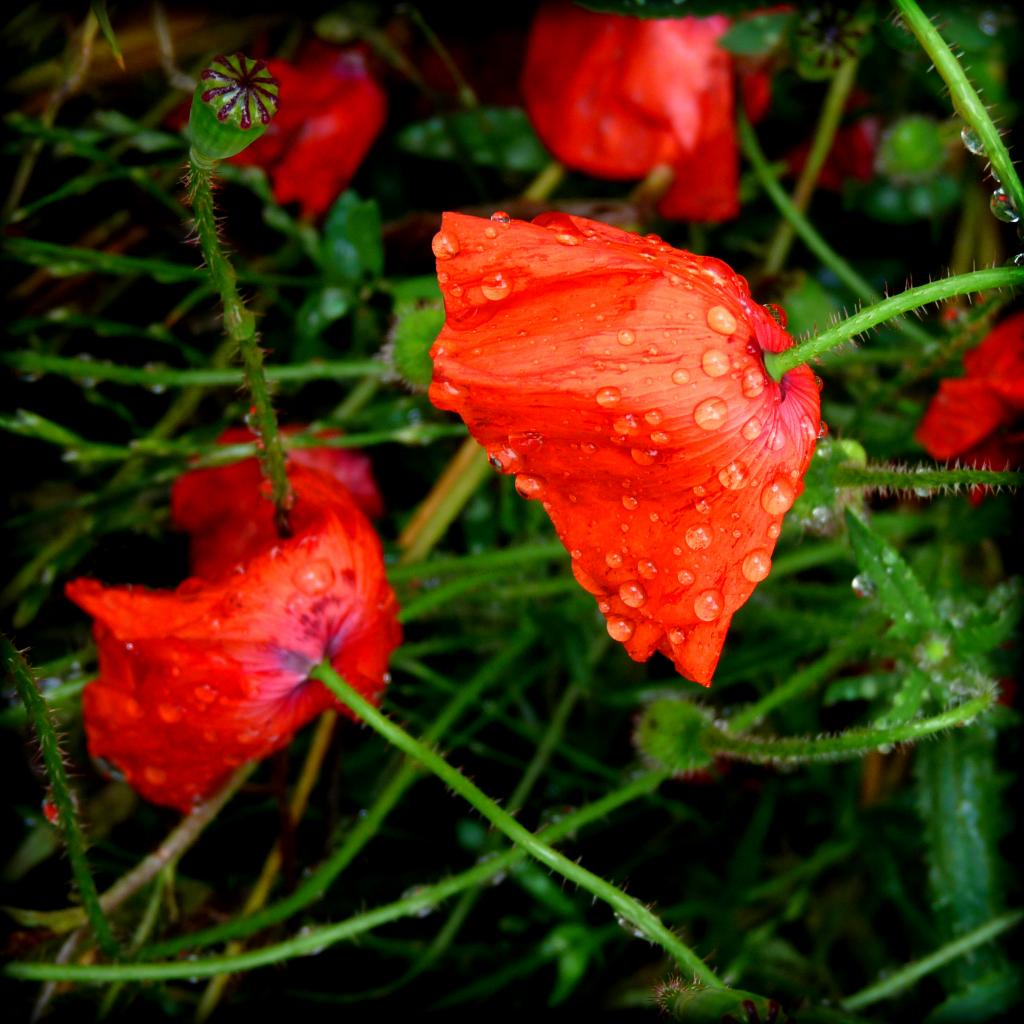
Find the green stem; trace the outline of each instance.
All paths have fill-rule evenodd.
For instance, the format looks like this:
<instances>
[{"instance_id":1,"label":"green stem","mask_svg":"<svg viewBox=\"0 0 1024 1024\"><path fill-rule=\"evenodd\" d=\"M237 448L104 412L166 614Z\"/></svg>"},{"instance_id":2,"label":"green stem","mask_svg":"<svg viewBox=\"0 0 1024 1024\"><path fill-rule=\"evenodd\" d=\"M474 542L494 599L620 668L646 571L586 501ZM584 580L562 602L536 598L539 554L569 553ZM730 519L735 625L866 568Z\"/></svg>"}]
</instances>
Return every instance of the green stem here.
<instances>
[{"instance_id":1,"label":"green stem","mask_svg":"<svg viewBox=\"0 0 1024 1024\"><path fill-rule=\"evenodd\" d=\"M1024 189L998 129L953 52L915 0L895 0L895 5L902 15L905 23L925 51L948 88L956 111L974 131L982 143L994 174L1012 201L1016 209L1024 215Z\"/></svg>"},{"instance_id":2,"label":"green stem","mask_svg":"<svg viewBox=\"0 0 1024 1024\"><path fill-rule=\"evenodd\" d=\"M803 214L808 206L822 169L831 149L850 93L856 78L858 63L857 59L850 59L841 65L830 82L815 131L810 150L793 192L792 201L793 208ZM795 228L792 221L784 218L780 221L769 247L763 270L765 276L776 276L784 266L795 235Z\"/></svg>"},{"instance_id":3,"label":"green stem","mask_svg":"<svg viewBox=\"0 0 1024 1024\"><path fill-rule=\"evenodd\" d=\"M985 945L1000 935L1019 925L1024 918L1024 912L1014 911L999 916L968 933L942 946L927 956L907 964L891 973L883 980L865 988L843 1000L839 1005L845 1010L858 1010L883 1000L892 998L913 985L922 978L969 952Z\"/></svg>"},{"instance_id":4,"label":"green stem","mask_svg":"<svg viewBox=\"0 0 1024 1024\"><path fill-rule=\"evenodd\" d=\"M356 937L389 922L434 909L439 903L467 889L482 885L523 859L525 851L517 847L507 850L441 882L418 889L407 897L332 925L306 930L290 939L233 957L223 956L152 963L101 965L76 964L71 965L18 962L8 964L3 970L4 975L25 980L51 980L108 984L113 982L208 977L227 971L236 972L281 962L292 957L317 954L330 945ZM538 834L538 838L553 844L632 801L653 793L667 777L665 772L653 771L642 775L584 808L566 816ZM704 975L710 973L698 960Z\"/></svg>"},{"instance_id":5,"label":"green stem","mask_svg":"<svg viewBox=\"0 0 1024 1024\"><path fill-rule=\"evenodd\" d=\"M119 947L104 913L88 862L85 839L77 818L75 799L70 787L58 738L47 703L40 693L36 681L28 664L7 637L3 636L0 640L3 656L5 675L13 680L35 730L45 768L49 779L52 801L55 805L71 868L84 909L102 950L108 956L117 957Z\"/></svg>"},{"instance_id":6,"label":"green stem","mask_svg":"<svg viewBox=\"0 0 1024 1024\"><path fill-rule=\"evenodd\" d=\"M245 381L252 400L251 414L247 421L260 439L259 462L264 475L269 480L278 533L283 536L289 535L288 514L295 499L287 476L285 455L263 365L263 356L255 326L255 319L238 292L236 275L222 248L218 234L213 196L213 163L202 158L193 150L190 155L190 198L194 213L196 230L208 272L221 297L225 332L230 340L238 345L243 361Z\"/></svg>"},{"instance_id":7,"label":"green stem","mask_svg":"<svg viewBox=\"0 0 1024 1024\"><path fill-rule=\"evenodd\" d=\"M966 725L991 708L994 702L994 694L984 693L930 718L918 719L898 726L853 728L833 736L812 737L761 738L749 736L735 736L714 727L705 730L701 737L701 747L711 755L723 755L754 763L799 763L853 759L858 758L880 747L919 740L954 727Z\"/></svg>"},{"instance_id":8,"label":"green stem","mask_svg":"<svg viewBox=\"0 0 1024 1024\"><path fill-rule=\"evenodd\" d=\"M685 944L646 907L609 882L566 857L527 829L438 754L403 730L347 684L328 663L321 663L310 675L323 682L340 701L380 735L433 773L514 843L543 864L603 901L672 957L681 968L711 987L721 987L721 983L695 952Z\"/></svg>"},{"instance_id":9,"label":"green stem","mask_svg":"<svg viewBox=\"0 0 1024 1024\"><path fill-rule=\"evenodd\" d=\"M913 288L869 306L810 339L781 352L765 354L765 365L772 377L778 381L789 370L818 358L837 346L887 321L924 306L956 296L998 288L1019 287L1024 285L1024 268L1008 267L994 267L987 269L946 278Z\"/></svg>"},{"instance_id":10,"label":"green stem","mask_svg":"<svg viewBox=\"0 0 1024 1024\"><path fill-rule=\"evenodd\" d=\"M833 470L832 479L836 486L846 488L892 489L927 489L931 490L956 489L961 486L1020 487L1024 482L1024 473L1012 471L999 471L966 468L944 469L931 469L926 467L840 466Z\"/></svg>"}]
</instances>

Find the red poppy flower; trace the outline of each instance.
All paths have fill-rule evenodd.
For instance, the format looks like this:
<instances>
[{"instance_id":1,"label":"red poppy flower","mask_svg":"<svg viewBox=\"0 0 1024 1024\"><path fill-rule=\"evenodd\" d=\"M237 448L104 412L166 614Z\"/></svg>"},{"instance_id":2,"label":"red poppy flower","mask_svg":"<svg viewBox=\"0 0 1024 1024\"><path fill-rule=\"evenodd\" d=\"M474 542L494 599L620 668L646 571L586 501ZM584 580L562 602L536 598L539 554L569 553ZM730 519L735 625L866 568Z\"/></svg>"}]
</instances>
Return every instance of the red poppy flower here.
<instances>
[{"instance_id":1,"label":"red poppy flower","mask_svg":"<svg viewBox=\"0 0 1024 1024\"><path fill-rule=\"evenodd\" d=\"M94 633L99 653L99 677L84 690L83 713L90 754L111 762L142 795L155 802L186 810L219 787L234 768L284 747L297 729L336 701L320 683L309 679L309 671L325 657L361 693L376 700L384 689L387 659L400 639L393 593L386 582L379 539L345 488L319 471L292 464L288 471L297 499L290 518L294 535L254 554L234 572L211 582L192 577L172 592L129 586L108 587L85 578L67 584L67 596L95 618ZM239 523L263 501L255 488L235 514Z\"/></svg>"},{"instance_id":2,"label":"red poppy flower","mask_svg":"<svg viewBox=\"0 0 1024 1024\"><path fill-rule=\"evenodd\" d=\"M668 218L720 221L738 214L738 154L734 126L733 66L730 54L716 44L730 24L724 16L654 20L593 13L568 3L542 6L532 26L522 80L526 108L537 133L554 155L567 166L603 178L626 179L643 177L659 164L671 165L675 176L658 209ZM743 92L764 102L766 89L748 87Z\"/></svg>"},{"instance_id":3,"label":"red poppy flower","mask_svg":"<svg viewBox=\"0 0 1024 1024\"><path fill-rule=\"evenodd\" d=\"M272 58L265 62L280 85L280 109L260 140L232 159L237 163L264 167L270 175L275 198L281 203L298 201L305 216L315 216L325 212L351 179L386 121L386 96L370 74L361 49L340 50L317 42L306 47L302 59L294 64Z\"/></svg>"},{"instance_id":4,"label":"red poppy flower","mask_svg":"<svg viewBox=\"0 0 1024 1024\"><path fill-rule=\"evenodd\" d=\"M171 516L173 524L190 535L190 559L192 574L211 580L232 570L260 551L278 542L272 503L259 497L266 487L256 458L249 458L225 466L191 471L178 478L171 490ZM325 448L297 448L289 451L289 462L322 471L345 487L365 515L376 518L384 511L368 457L352 449ZM254 441L254 435L246 427L228 429L218 439L219 444L238 444ZM297 425L282 430L286 435L301 430ZM338 431L326 431L319 436L338 436Z\"/></svg>"},{"instance_id":5,"label":"red poppy flower","mask_svg":"<svg viewBox=\"0 0 1024 1024\"><path fill-rule=\"evenodd\" d=\"M783 515L798 496L820 427L819 395L810 369L798 367L777 383L766 375L761 352L787 349L793 341L769 312L752 300L746 282L724 263L671 248L652 235L645 238L583 218L548 213L527 224L497 213L490 221L448 212L433 243L447 321L432 350L435 371L429 397L440 408L457 411L501 471L515 474L519 493L542 501L571 557L575 577L597 600L611 633L637 661L662 650L688 679L709 684L732 616L768 574Z\"/></svg>"},{"instance_id":6,"label":"red poppy flower","mask_svg":"<svg viewBox=\"0 0 1024 1024\"><path fill-rule=\"evenodd\" d=\"M846 181L850 180L864 182L869 181L874 177L876 155L881 135L881 120L874 116L866 116L842 128L837 132L832 146L819 175L817 187L833 191L841 191ZM790 173L797 174L802 170L810 151L811 142L809 141L790 152L786 158L787 167Z\"/></svg>"},{"instance_id":7,"label":"red poppy flower","mask_svg":"<svg viewBox=\"0 0 1024 1024\"><path fill-rule=\"evenodd\" d=\"M916 432L916 438L935 459L957 459L970 466L999 469L1024 464L1024 430L1020 421L1024 408L1024 311L1008 318L992 330L981 344L964 356L965 377L943 380Z\"/></svg>"}]
</instances>

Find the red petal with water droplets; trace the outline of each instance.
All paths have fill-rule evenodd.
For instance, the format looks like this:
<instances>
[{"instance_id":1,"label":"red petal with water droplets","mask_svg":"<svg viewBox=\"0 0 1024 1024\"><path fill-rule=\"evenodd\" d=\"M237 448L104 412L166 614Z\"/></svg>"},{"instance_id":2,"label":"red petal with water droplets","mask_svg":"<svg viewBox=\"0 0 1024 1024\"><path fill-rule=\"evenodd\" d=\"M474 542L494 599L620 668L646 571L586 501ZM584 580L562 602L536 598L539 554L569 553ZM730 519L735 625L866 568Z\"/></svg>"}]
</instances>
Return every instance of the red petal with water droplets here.
<instances>
[{"instance_id":1,"label":"red petal with water droplets","mask_svg":"<svg viewBox=\"0 0 1024 1024\"><path fill-rule=\"evenodd\" d=\"M288 471L297 497L292 516L293 536L253 554L238 570L211 582L192 577L172 592L128 586L106 587L93 580L79 579L67 584L67 596L95 618L94 633L99 653L99 675L84 692L84 720L91 755L112 762L145 798L185 810L217 789L235 767L284 747L297 729L336 701L320 683L308 680L309 671L325 657L362 694L377 700L384 686L387 660L400 638L393 593L386 581L379 539L344 487L316 470L295 466ZM264 501L255 488L235 513L239 524Z\"/></svg>"},{"instance_id":2,"label":"red petal with water droplets","mask_svg":"<svg viewBox=\"0 0 1024 1024\"><path fill-rule=\"evenodd\" d=\"M764 371L762 352L786 349L793 341L751 297L746 282L723 263L592 221L561 214L546 214L532 223L491 221L448 213L434 244L447 321L433 348L434 376L429 396L435 405L458 413L501 471L516 474L519 493L542 501L572 559L575 577L597 600L612 634L639 661L659 650L672 658L683 676L709 684L732 616L767 574L783 516L799 494L820 426L819 396L811 370L801 366L776 384Z\"/></svg>"}]
</instances>

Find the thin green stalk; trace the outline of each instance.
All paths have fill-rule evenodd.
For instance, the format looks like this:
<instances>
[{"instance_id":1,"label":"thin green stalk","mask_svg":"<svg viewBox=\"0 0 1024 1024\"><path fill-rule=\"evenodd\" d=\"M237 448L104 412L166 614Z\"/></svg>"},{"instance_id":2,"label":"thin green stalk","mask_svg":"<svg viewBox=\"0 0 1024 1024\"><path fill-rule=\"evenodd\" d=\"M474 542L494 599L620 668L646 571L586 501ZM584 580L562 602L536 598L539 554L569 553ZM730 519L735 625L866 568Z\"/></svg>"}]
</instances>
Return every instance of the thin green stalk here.
<instances>
[{"instance_id":1,"label":"thin green stalk","mask_svg":"<svg viewBox=\"0 0 1024 1024\"><path fill-rule=\"evenodd\" d=\"M189 193L194 214L196 231L207 269L220 295L223 308L224 329L229 339L238 345L243 363L245 380L252 402L248 423L260 440L258 455L261 468L271 487L271 499L275 507L275 519L279 535L289 535L288 515L295 499L287 476L284 450L263 366L263 353L260 347L253 314L248 310L238 291L235 271L223 251L218 234L213 196L213 163L202 158L193 150L190 155L190 172Z\"/></svg>"},{"instance_id":2,"label":"thin green stalk","mask_svg":"<svg viewBox=\"0 0 1024 1024\"><path fill-rule=\"evenodd\" d=\"M839 1005L846 1010L859 1010L883 1000L892 998L909 988L922 978L960 957L990 942L1000 935L1014 928L1024 920L1024 912L1014 911L999 916L968 933L942 946L929 955L893 971L884 979L857 992L843 1000Z\"/></svg>"},{"instance_id":3,"label":"thin green stalk","mask_svg":"<svg viewBox=\"0 0 1024 1024\"><path fill-rule=\"evenodd\" d=\"M557 560L566 556L565 548L556 542L546 544L523 545L500 551L489 552L478 555L445 557L392 566L387 570L390 583L399 583L423 578L453 574L462 575L501 569L518 568L530 563Z\"/></svg>"},{"instance_id":4,"label":"thin green stalk","mask_svg":"<svg viewBox=\"0 0 1024 1024\"><path fill-rule=\"evenodd\" d=\"M323 682L340 701L380 735L433 773L525 852L605 903L674 959L680 967L709 986L718 987L723 985L699 956L670 930L646 907L609 882L566 857L527 829L433 750L417 740L384 715L346 683L329 664L321 663L310 675Z\"/></svg>"},{"instance_id":5,"label":"thin green stalk","mask_svg":"<svg viewBox=\"0 0 1024 1024\"><path fill-rule=\"evenodd\" d=\"M514 847L434 885L422 887L399 900L332 925L308 929L288 940L234 957L217 957L134 964L93 965L81 964L70 965L16 962L7 965L2 972L7 976L24 980L51 980L108 984L119 981L139 981L212 976L227 971L236 972L276 963L298 956L316 954L333 944L361 935L386 923L434 909L439 903L465 890L482 885L511 867L527 855L523 849ZM537 838L547 843L555 843L634 800L650 795L666 780L667 773L651 770L589 805L564 817L539 833ZM148 948L165 956L165 944ZM701 963L702 973L709 973Z\"/></svg>"},{"instance_id":6,"label":"thin green stalk","mask_svg":"<svg viewBox=\"0 0 1024 1024\"><path fill-rule=\"evenodd\" d=\"M1024 484L1024 473L1012 471L1000 471L967 468L937 469L916 466L904 467L869 466L864 467L840 466L833 471L833 481L838 487L900 490L907 489L949 490L979 486L1016 488Z\"/></svg>"},{"instance_id":7,"label":"thin green stalk","mask_svg":"<svg viewBox=\"0 0 1024 1024\"><path fill-rule=\"evenodd\" d=\"M948 88L956 111L977 135L983 145L993 173L1011 199L1016 209L1024 216L1024 189L999 131L952 50L915 0L895 0L895 5L902 15L905 23L925 51Z\"/></svg>"},{"instance_id":8,"label":"thin green stalk","mask_svg":"<svg viewBox=\"0 0 1024 1024\"><path fill-rule=\"evenodd\" d=\"M837 346L889 320L930 304L956 296L992 289L1024 286L1024 268L1008 267L991 268L946 278L913 288L869 306L817 335L782 352L765 354L765 365L772 377L778 381L789 370L818 358Z\"/></svg>"},{"instance_id":9,"label":"thin green stalk","mask_svg":"<svg viewBox=\"0 0 1024 1024\"><path fill-rule=\"evenodd\" d=\"M994 693L984 693L936 715L895 726L853 728L832 736L769 738L733 735L717 728L706 729L701 736L701 746L710 755L720 754L755 763L831 761L858 758L871 751L899 743L916 741L952 728L969 724L994 705Z\"/></svg>"},{"instance_id":10,"label":"thin green stalk","mask_svg":"<svg viewBox=\"0 0 1024 1024\"><path fill-rule=\"evenodd\" d=\"M1 639L5 676L12 678L34 728L49 781L52 801L55 806L68 857L84 911L105 955L116 957L119 953L119 947L101 906L97 889L88 862L85 839L78 821L74 797L69 784L58 737L46 702L40 693L36 681L28 664L7 637Z\"/></svg>"},{"instance_id":11,"label":"thin green stalk","mask_svg":"<svg viewBox=\"0 0 1024 1024\"><path fill-rule=\"evenodd\" d=\"M842 64L831 79L816 127L809 152L793 191L792 200L793 208L802 214L806 211L823 167L832 147L848 99L856 78L858 63L857 59L850 59ZM782 218L769 245L763 271L766 276L776 276L784 266L796 232L792 220Z\"/></svg>"}]
</instances>

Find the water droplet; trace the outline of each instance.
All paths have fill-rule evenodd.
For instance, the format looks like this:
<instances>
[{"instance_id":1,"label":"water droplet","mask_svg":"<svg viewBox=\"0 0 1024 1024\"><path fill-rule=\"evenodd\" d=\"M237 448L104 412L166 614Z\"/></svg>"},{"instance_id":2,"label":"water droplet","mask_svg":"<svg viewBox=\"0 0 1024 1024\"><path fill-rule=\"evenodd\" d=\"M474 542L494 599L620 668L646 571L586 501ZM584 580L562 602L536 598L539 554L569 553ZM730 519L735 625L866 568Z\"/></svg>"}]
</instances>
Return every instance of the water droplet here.
<instances>
[{"instance_id":1,"label":"water droplet","mask_svg":"<svg viewBox=\"0 0 1024 1024\"><path fill-rule=\"evenodd\" d=\"M599 390L596 394L595 399L598 405L605 407L609 407L618 403L621 399L621 393L619 389L614 387L607 387Z\"/></svg>"},{"instance_id":2,"label":"water droplet","mask_svg":"<svg viewBox=\"0 0 1024 1024\"><path fill-rule=\"evenodd\" d=\"M707 622L713 621L721 615L723 598L721 592L713 589L704 591L694 599L694 611L698 619Z\"/></svg>"},{"instance_id":3,"label":"water droplet","mask_svg":"<svg viewBox=\"0 0 1024 1024\"><path fill-rule=\"evenodd\" d=\"M755 583L759 582L767 577L771 568L771 560L768 551L760 548L749 553L744 559L741 565L741 572L748 581Z\"/></svg>"},{"instance_id":4,"label":"water droplet","mask_svg":"<svg viewBox=\"0 0 1024 1024\"><path fill-rule=\"evenodd\" d=\"M605 556L606 564L611 568L619 568L623 562L623 556L618 552L610 551Z\"/></svg>"},{"instance_id":5,"label":"water droplet","mask_svg":"<svg viewBox=\"0 0 1024 1024\"><path fill-rule=\"evenodd\" d=\"M771 523L767 529L767 535L772 539L776 539L780 536L781 528L778 523Z\"/></svg>"},{"instance_id":6,"label":"water droplet","mask_svg":"<svg viewBox=\"0 0 1024 1024\"><path fill-rule=\"evenodd\" d=\"M655 431L651 433L650 438L653 444L664 445L670 441L670 436L666 433L662 431Z\"/></svg>"},{"instance_id":7,"label":"water droplet","mask_svg":"<svg viewBox=\"0 0 1024 1024\"><path fill-rule=\"evenodd\" d=\"M750 366L743 374L741 381L741 389L744 396L752 399L761 395L765 387L765 379L764 374L760 367L756 366Z\"/></svg>"},{"instance_id":8,"label":"water droplet","mask_svg":"<svg viewBox=\"0 0 1024 1024\"><path fill-rule=\"evenodd\" d=\"M990 210L997 219L1005 223L1016 224L1020 219L1020 214L1010 197L1001 186L993 192L990 199Z\"/></svg>"},{"instance_id":9,"label":"water droplet","mask_svg":"<svg viewBox=\"0 0 1024 1024\"><path fill-rule=\"evenodd\" d=\"M638 504L638 500L632 495L624 495L621 500L624 508L631 511L637 508Z\"/></svg>"},{"instance_id":10,"label":"water droplet","mask_svg":"<svg viewBox=\"0 0 1024 1024\"><path fill-rule=\"evenodd\" d=\"M208 685L198 685L193 691L195 698L202 703L211 703L215 701L216 697L216 691Z\"/></svg>"},{"instance_id":11,"label":"water droplet","mask_svg":"<svg viewBox=\"0 0 1024 1024\"><path fill-rule=\"evenodd\" d=\"M677 574L677 580L682 587L686 588L692 585L695 581L695 577L693 573L686 569L682 569Z\"/></svg>"},{"instance_id":12,"label":"water droplet","mask_svg":"<svg viewBox=\"0 0 1024 1024\"><path fill-rule=\"evenodd\" d=\"M566 233L556 233L554 237L556 241L563 245L574 246L580 244L580 239L573 235Z\"/></svg>"},{"instance_id":13,"label":"water droplet","mask_svg":"<svg viewBox=\"0 0 1024 1024\"><path fill-rule=\"evenodd\" d=\"M484 231L485 237L493 239L497 237L497 231L493 226L488 226Z\"/></svg>"},{"instance_id":14,"label":"water droplet","mask_svg":"<svg viewBox=\"0 0 1024 1024\"><path fill-rule=\"evenodd\" d=\"M968 151L975 155L982 156L986 154L985 146L979 135L969 126L965 125L961 130L961 139L963 144Z\"/></svg>"},{"instance_id":15,"label":"water droplet","mask_svg":"<svg viewBox=\"0 0 1024 1024\"><path fill-rule=\"evenodd\" d=\"M510 285L507 279L499 272L481 280L481 290L485 298L492 301L499 301L505 299L508 295L510 291Z\"/></svg>"},{"instance_id":16,"label":"water droplet","mask_svg":"<svg viewBox=\"0 0 1024 1024\"><path fill-rule=\"evenodd\" d=\"M628 581L620 585L618 592L619 596L623 603L632 608L639 608L644 604L647 598L646 592L640 583L636 581Z\"/></svg>"},{"instance_id":17,"label":"water droplet","mask_svg":"<svg viewBox=\"0 0 1024 1024\"><path fill-rule=\"evenodd\" d=\"M710 546L713 538L709 529L703 526L697 526L687 529L684 538L687 546L693 550L703 550Z\"/></svg>"},{"instance_id":18,"label":"water droplet","mask_svg":"<svg viewBox=\"0 0 1024 1024\"><path fill-rule=\"evenodd\" d=\"M672 372L671 378L673 382L678 385L681 385L689 382L690 378L689 372L686 369L678 368Z\"/></svg>"},{"instance_id":19,"label":"water droplet","mask_svg":"<svg viewBox=\"0 0 1024 1024\"><path fill-rule=\"evenodd\" d=\"M511 221L511 217L506 211L496 211L491 215L490 220L495 223L503 225L508 225Z\"/></svg>"},{"instance_id":20,"label":"water droplet","mask_svg":"<svg viewBox=\"0 0 1024 1024\"><path fill-rule=\"evenodd\" d=\"M300 591L308 596L317 596L327 590L334 581L335 575L330 563L322 559L314 559L301 566L293 573L292 582Z\"/></svg>"},{"instance_id":21,"label":"water droplet","mask_svg":"<svg viewBox=\"0 0 1024 1024\"><path fill-rule=\"evenodd\" d=\"M157 712L160 718L165 722L171 724L178 722L182 716L182 710L177 706L167 703L162 703L158 705Z\"/></svg>"},{"instance_id":22,"label":"water droplet","mask_svg":"<svg viewBox=\"0 0 1024 1024\"><path fill-rule=\"evenodd\" d=\"M788 479L783 476L778 476L762 490L761 497L762 508L771 515L780 515L788 511L792 506L796 498L795 489Z\"/></svg>"},{"instance_id":23,"label":"water droplet","mask_svg":"<svg viewBox=\"0 0 1024 1024\"><path fill-rule=\"evenodd\" d=\"M453 233L446 231L440 231L434 237L431 245L433 253L437 259L442 260L451 259L459 253L460 249L460 244L458 238Z\"/></svg>"},{"instance_id":24,"label":"water droplet","mask_svg":"<svg viewBox=\"0 0 1024 1024\"><path fill-rule=\"evenodd\" d=\"M656 461L658 454L657 450L651 450L631 449L630 455L636 463L641 466L648 466L652 464Z\"/></svg>"},{"instance_id":25,"label":"water droplet","mask_svg":"<svg viewBox=\"0 0 1024 1024\"><path fill-rule=\"evenodd\" d=\"M725 306L712 306L708 311L706 317L708 326L717 333L724 335L732 335L737 330L737 322L735 317Z\"/></svg>"},{"instance_id":26,"label":"water droplet","mask_svg":"<svg viewBox=\"0 0 1024 1024\"><path fill-rule=\"evenodd\" d=\"M633 414L627 414L613 421L613 428L617 433L624 434L628 434L636 432L639 428L639 422Z\"/></svg>"},{"instance_id":27,"label":"water droplet","mask_svg":"<svg viewBox=\"0 0 1024 1024\"><path fill-rule=\"evenodd\" d=\"M747 421L741 429L741 434L745 440L754 440L759 437L763 430L763 424L755 417Z\"/></svg>"},{"instance_id":28,"label":"water droplet","mask_svg":"<svg viewBox=\"0 0 1024 1024\"><path fill-rule=\"evenodd\" d=\"M636 339L633 331L624 329L618 332L617 339L620 345L627 346L633 345Z\"/></svg>"},{"instance_id":29,"label":"water droplet","mask_svg":"<svg viewBox=\"0 0 1024 1024\"><path fill-rule=\"evenodd\" d=\"M874 597L876 593L876 586L873 580L865 574L858 574L851 580L851 587L854 593L858 598L867 599Z\"/></svg>"},{"instance_id":30,"label":"water droplet","mask_svg":"<svg viewBox=\"0 0 1024 1024\"><path fill-rule=\"evenodd\" d=\"M686 633L682 628L677 626L668 628L666 635L669 641L673 646L678 646L683 644L686 639Z\"/></svg>"},{"instance_id":31,"label":"water droplet","mask_svg":"<svg viewBox=\"0 0 1024 1024\"><path fill-rule=\"evenodd\" d=\"M647 423L652 426L657 426L663 421L663 415L660 409L651 409L644 414L644 418Z\"/></svg>"},{"instance_id":32,"label":"water droplet","mask_svg":"<svg viewBox=\"0 0 1024 1024\"><path fill-rule=\"evenodd\" d=\"M515 477L515 487L518 493L525 498L531 499L539 496L543 486L542 481L536 477L524 474L520 474Z\"/></svg>"},{"instance_id":33,"label":"water droplet","mask_svg":"<svg viewBox=\"0 0 1024 1024\"><path fill-rule=\"evenodd\" d=\"M645 579L652 579L657 575L658 570L656 565L652 560L640 560L637 564L637 571L640 576Z\"/></svg>"},{"instance_id":34,"label":"water droplet","mask_svg":"<svg viewBox=\"0 0 1024 1024\"><path fill-rule=\"evenodd\" d=\"M715 378L720 377L729 372L730 367L729 358L726 352L719 349L712 348L705 351L702 357L701 364L703 371L710 377Z\"/></svg>"},{"instance_id":35,"label":"water droplet","mask_svg":"<svg viewBox=\"0 0 1024 1024\"><path fill-rule=\"evenodd\" d=\"M746 478L746 472L743 466L735 462L732 462L722 469L717 476L724 488L731 490L736 490L740 489L744 486Z\"/></svg>"},{"instance_id":36,"label":"water droplet","mask_svg":"<svg viewBox=\"0 0 1024 1024\"><path fill-rule=\"evenodd\" d=\"M702 515L708 514L711 510L710 504L706 500L702 499L695 503L695 510Z\"/></svg>"},{"instance_id":37,"label":"water droplet","mask_svg":"<svg viewBox=\"0 0 1024 1024\"><path fill-rule=\"evenodd\" d=\"M713 431L719 429L727 419L728 408L724 400L717 398L711 398L700 403L694 410L694 422L701 428L708 431Z\"/></svg>"},{"instance_id":38,"label":"water droplet","mask_svg":"<svg viewBox=\"0 0 1024 1024\"><path fill-rule=\"evenodd\" d=\"M613 616L607 620L606 628L609 635L612 639L623 643L632 637L634 630L634 626L631 621L623 617Z\"/></svg>"}]
</instances>

